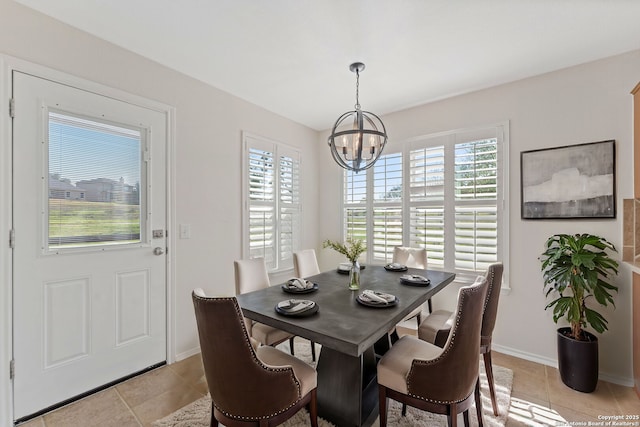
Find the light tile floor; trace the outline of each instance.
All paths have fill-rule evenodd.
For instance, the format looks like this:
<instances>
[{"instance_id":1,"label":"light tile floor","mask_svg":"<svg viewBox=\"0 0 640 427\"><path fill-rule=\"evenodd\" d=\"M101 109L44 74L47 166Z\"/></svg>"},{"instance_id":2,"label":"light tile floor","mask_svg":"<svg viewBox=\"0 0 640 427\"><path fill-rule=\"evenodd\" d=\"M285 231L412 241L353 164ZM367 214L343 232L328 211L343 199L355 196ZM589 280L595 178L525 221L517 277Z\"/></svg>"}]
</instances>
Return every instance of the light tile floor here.
<instances>
[{"instance_id":1,"label":"light tile floor","mask_svg":"<svg viewBox=\"0 0 640 427\"><path fill-rule=\"evenodd\" d=\"M200 356L196 355L177 363L159 368L20 425L22 427L86 427L95 426L108 427L149 426L152 422L169 414L207 393ZM493 352L493 363L514 370L514 378L511 403L507 427L534 426L555 426L596 425L603 420L598 416L627 416L640 415L640 400L633 389L601 381L594 393L583 393L572 390L562 383L557 369L510 356Z\"/></svg>"}]
</instances>

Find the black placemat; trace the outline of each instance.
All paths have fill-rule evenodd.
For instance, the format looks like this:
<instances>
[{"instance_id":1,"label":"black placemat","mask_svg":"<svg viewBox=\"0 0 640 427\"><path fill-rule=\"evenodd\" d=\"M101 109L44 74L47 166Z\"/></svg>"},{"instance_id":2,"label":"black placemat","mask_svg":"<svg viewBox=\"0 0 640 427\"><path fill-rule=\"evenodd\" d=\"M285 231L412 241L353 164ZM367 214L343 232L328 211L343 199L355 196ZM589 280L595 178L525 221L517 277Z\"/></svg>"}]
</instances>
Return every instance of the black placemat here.
<instances>
[{"instance_id":1,"label":"black placemat","mask_svg":"<svg viewBox=\"0 0 640 427\"><path fill-rule=\"evenodd\" d=\"M395 300L387 303L378 302L370 301L367 299L362 299L360 294L356 297L356 301L360 304L368 307L381 308L387 308L395 306L399 301L398 297L395 297Z\"/></svg>"},{"instance_id":2,"label":"black placemat","mask_svg":"<svg viewBox=\"0 0 640 427\"><path fill-rule=\"evenodd\" d=\"M286 283L281 286L283 291L287 293L296 294L304 294L311 293L317 291L319 287L317 283L313 283L313 286L310 288L301 289L294 286L290 286Z\"/></svg>"},{"instance_id":3,"label":"black placemat","mask_svg":"<svg viewBox=\"0 0 640 427\"><path fill-rule=\"evenodd\" d=\"M306 309L298 311L290 311L283 307L281 307L282 301L276 305L275 310L278 313L286 316L295 317L303 317L312 315L318 312L319 308L318 304L314 302L313 305ZM297 301L295 300L285 300L288 301ZM309 301L307 300L298 300L301 301Z\"/></svg>"}]
</instances>

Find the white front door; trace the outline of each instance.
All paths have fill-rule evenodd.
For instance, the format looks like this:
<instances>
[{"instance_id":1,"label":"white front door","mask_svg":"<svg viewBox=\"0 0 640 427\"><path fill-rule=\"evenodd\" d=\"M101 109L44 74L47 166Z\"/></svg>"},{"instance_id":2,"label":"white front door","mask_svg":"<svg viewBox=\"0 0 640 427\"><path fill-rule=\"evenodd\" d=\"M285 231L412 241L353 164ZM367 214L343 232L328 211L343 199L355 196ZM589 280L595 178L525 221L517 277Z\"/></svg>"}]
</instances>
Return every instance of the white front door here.
<instances>
[{"instance_id":1,"label":"white front door","mask_svg":"<svg viewBox=\"0 0 640 427\"><path fill-rule=\"evenodd\" d=\"M13 295L14 299L14 416L20 419L93 389L166 360L166 160L167 126L166 114L101 95L19 72L13 72L13 92L15 115L13 122L13 213L15 234Z\"/></svg>"}]
</instances>

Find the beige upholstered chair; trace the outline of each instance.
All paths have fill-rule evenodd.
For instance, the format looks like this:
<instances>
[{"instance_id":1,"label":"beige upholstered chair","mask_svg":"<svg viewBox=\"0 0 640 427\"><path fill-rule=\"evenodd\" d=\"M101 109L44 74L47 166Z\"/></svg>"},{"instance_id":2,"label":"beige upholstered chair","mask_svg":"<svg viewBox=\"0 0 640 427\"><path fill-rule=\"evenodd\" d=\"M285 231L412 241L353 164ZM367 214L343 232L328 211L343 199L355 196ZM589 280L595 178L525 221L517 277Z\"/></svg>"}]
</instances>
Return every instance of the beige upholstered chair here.
<instances>
[{"instance_id":1,"label":"beige upholstered chair","mask_svg":"<svg viewBox=\"0 0 640 427\"><path fill-rule=\"evenodd\" d=\"M414 268L427 269L427 251L423 248L401 247L399 246L394 248L394 250L392 262L405 265L410 268ZM416 318L418 326L421 322L422 307L418 307L403 319L402 321ZM428 312L432 313L432 303L430 298L427 300Z\"/></svg>"},{"instance_id":2,"label":"beige upholstered chair","mask_svg":"<svg viewBox=\"0 0 640 427\"><path fill-rule=\"evenodd\" d=\"M265 262L263 258L258 258L247 260L238 260L234 261L236 295L242 294L266 288L270 286L270 282ZM245 318L245 326L250 336L261 344L269 346L275 346L289 339L290 351L294 356L294 335L276 328ZM311 348L313 361L315 361L315 347L312 342Z\"/></svg>"},{"instance_id":3,"label":"beige upholstered chair","mask_svg":"<svg viewBox=\"0 0 640 427\"><path fill-rule=\"evenodd\" d=\"M265 262L263 258L258 258L247 260L238 260L234 261L236 295L242 294L266 288L270 286L270 282ZM261 344L268 346L275 346L284 341L289 340L291 354L294 355L294 335L276 328L244 318L245 326L250 336Z\"/></svg>"},{"instance_id":4,"label":"beige upholstered chair","mask_svg":"<svg viewBox=\"0 0 640 427\"><path fill-rule=\"evenodd\" d=\"M294 271L295 277L304 278L319 274L320 270L317 261L316 254L314 249L306 249L293 253Z\"/></svg>"},{"instance_id":5,"label":"beige upholstered chair","mask_svg":"<svg viewBox=\"0 0 640 427\"><path fill-rule=\"evenodd\" d=\"M480 345L480 352L483 356L494 414L498 416L498 411L492 367L491 352L492 333L495 325L503 271L503 263L495 263L488 267L485 277L488 283L488 287L482 320L481 338ZM454 314L448 311L442 310L437 310L427 317L420 325L418 331L419 338L426 341L434 344L440 347L444 346L449 335L452 325L455 320Z\"/></svg>"},{"instance_id":6,"label":"beige upholstered chair","mask_svg":"<svg viewBox=\"0 0 640 427\"><path fill-rule=\"evenodd\" d=\"M317 261L316 254L314 249L306 249L293 253L294 271L295 277L300 278L304 278L319 274L320 270ZM311 347L312 359L314 362L316 359L315 343L312 340L310 343Z\"/></svg>"},{"instance_id":7,"label":"beige upholstered chair","mask_svg":"<svg viewBox=\"0 0 640 427\"><path fill-rule=\"evenodd\" d=\"M308 407L311 425L317 427L317 373L312 367L298 359L269 346L261 346L254 350L244 325L242 313L235 297L225 298L207 298L201 289L195 289L192 295L205 374L212 401L211 427L217 427L219 422L227 426L276 426L290 418L303 407Z\"/></svg>"},{"instance_id":8,"label":"beige upholstered chair","mask_svg":"<svg viewBox=\"0 0 640 427\"><path fill-rule=\"evenodd\" d=\"M394 248L393 261L397 263L403 264L409 267L427 269L427 254L426 249L422 248L418 248L404 247L398 246Z\"/></svg>"},{"instance_id":9,"label":"beige upholstered chair","mask_svg":"<svg viewBox=\"0 0 640 427\"><path fill-rule=\"evenodd\" d=\"M377 377L379 388L380 427L386 427L387 407L387 398L430 412L447 415L449 426L457 426L457 414L462 413L466 426L468 426L468 411L475 397L479 425L483 426L479 386L479 368L477 348L480 342L480 330L487 283L485 278L470 286L462 287L459 291L454 325L444 349L410 335L402 337L382 358L377 367Z\"/></svg>"}]
</instances>

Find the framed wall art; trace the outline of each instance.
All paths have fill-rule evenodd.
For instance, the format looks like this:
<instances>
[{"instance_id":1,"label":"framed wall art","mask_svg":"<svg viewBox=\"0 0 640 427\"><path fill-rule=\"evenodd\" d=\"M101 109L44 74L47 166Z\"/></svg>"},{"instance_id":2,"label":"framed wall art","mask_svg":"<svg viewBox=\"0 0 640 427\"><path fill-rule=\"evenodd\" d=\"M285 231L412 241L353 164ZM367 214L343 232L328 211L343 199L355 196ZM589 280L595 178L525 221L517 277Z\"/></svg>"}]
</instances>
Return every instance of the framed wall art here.
<instances>
[{"instance_id":1,"label":"framed wall art","mask_svg":"<svg viewBox=\"0 0 640 427\"><path fill-rule=\"evenodd\" d=\"M521 152L521 218L526 219L565 219L588 218L616 218L615 140L604 141Z\"/></svg>"}]
</instances>

